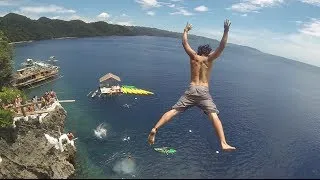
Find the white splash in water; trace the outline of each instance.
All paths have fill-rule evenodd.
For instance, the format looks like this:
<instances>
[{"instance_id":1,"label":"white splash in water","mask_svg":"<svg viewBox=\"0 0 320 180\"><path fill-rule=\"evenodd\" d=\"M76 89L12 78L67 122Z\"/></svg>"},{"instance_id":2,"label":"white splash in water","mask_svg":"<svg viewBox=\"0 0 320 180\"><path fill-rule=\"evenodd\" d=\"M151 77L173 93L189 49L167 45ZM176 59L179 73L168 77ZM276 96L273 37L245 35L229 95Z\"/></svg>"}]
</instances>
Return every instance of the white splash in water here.
<instances>
[{"instance_id":1,"label":"white splash in water","mask_svg":"<svg viewBox=\"0 0 320 180\"><path fill-rule=\"evenodd\" d=\"M128 104L124 104L123 107L128 108L130 108L130 105Z\"/></svg>"},{"instance_id":2,"label":"white splash in water","mask_svg":"<svg viewBox=\"0 0 320 180\"><path fill-rule=\"evenodd\" d=\"M135 163L133 159L131 158L127 158L117 162L113 168L113 171L117 172L115 173L124 174L130 174L135 171L136 164Z\"/></svg>"},{"instance_id":3,"label":"white splash in water","mask_svg":"<svg viewBox=\"0 0 320 180\"><path fill-rule=\"evenodd\" d=\"M105 124L103 123L99 125L94 131L94 133L96 137L101 139L106 137L107 129L106 131Z\"/></svg>"},{"instance_id":4,"label":"white splash in water","mask_svg":"<svg viewBox=\"0 0 320 180\"><path fill-rule=\"evenodd\" d=\"M192 131L193 130L189 130L190 134Z\"/></svg>"},{"instance_id":5,"label":"white splash in water","mask_svg":"<svg viewBox=\"0 0 320 180\"><path fill-rule=\"evenodd\" d=\"M123 138L123 141L129 141L130 139L129 135L128 137Z\"/></svg>"}]
</instances>

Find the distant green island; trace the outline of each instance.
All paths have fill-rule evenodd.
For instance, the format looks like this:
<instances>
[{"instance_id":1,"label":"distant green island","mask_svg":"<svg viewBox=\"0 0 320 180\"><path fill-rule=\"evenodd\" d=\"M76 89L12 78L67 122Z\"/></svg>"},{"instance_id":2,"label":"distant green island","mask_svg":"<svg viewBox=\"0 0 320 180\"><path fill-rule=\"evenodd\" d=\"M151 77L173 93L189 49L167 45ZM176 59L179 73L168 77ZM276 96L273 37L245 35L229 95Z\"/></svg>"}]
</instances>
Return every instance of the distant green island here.
<instances>
[{"instance_id":1,"label":"distant green island","mask_svg":"<svg viewBox=\"0 0 320 180\"><path fill-rule=\"evenodd\" d=\"M178 33L152 28L133 26L124 26L112 24L107 23L102 21L89 23L86 23L80 20L75 20L67 21L56 19L51 19L44 17L42 17L37 20L33 20L27 17L14 13L10 13L0 18L0 30L5 33L9 40L9 42L15 42L35 40L40 40L60 38L67 37L84 37L107 36L111 36L115 35L120 36L138 36L142 35L153 36L172 37L174 38L181 37L181 33Z\"/></svg>"},{"instance_id":2,"label":"distant green island","mask_svg":"<svg viewBox=\"0 0 320 180\"><path fill-rule=\"evenodd\" d=\"M132 26L125 26L112 24L102 21L87 23L80 20L75 20L67 21L56 19L50 19L46 17L42 17L37 20L33 20L25 16L13 13L9 13L3 17L0 17L0 31L4 32L7 37L9 42L13 42L32 41L53 39L64 38L70 38L74 37L79 38L85 37L108 36L153 36L164 37L181 38L182 33L175 32L157 29L148 27ZM204 42L209 43L215 46L218 45L219 41L201 36L191 35L189 37L190 40L195 40L199 42ZM252 50L259 51L253 48L246 47Z\"/></svg>"}]
</instances>

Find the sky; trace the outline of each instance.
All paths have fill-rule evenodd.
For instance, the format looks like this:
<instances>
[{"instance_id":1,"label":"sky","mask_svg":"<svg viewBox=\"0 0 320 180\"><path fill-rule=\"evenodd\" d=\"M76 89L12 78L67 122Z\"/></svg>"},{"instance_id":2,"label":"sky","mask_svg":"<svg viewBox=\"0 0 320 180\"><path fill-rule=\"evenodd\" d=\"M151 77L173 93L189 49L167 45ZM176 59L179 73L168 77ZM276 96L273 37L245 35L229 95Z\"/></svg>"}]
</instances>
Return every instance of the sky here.
<instances>
[{"instance_id":1,"label":"sky","mask_svg":"<svg viewBox=\"0 0 320 180\"><path fill-rule=\"evenodd\" d=\"M182 32L187 22L191 23L193 27L190 33L215 39L220 40L223 33L223 24L225 19L229 19L231 23L228 42L252 47L268 53L292 59L320 67L320 0L0 0L0 16L4 16L8 13L12 12L27 16L32 19L37 19L44 16L53 19L58 19L69 20L80 19L86 22L104 21L114 24L152 27L177 32Z\"/></svg>"}]
</instances>

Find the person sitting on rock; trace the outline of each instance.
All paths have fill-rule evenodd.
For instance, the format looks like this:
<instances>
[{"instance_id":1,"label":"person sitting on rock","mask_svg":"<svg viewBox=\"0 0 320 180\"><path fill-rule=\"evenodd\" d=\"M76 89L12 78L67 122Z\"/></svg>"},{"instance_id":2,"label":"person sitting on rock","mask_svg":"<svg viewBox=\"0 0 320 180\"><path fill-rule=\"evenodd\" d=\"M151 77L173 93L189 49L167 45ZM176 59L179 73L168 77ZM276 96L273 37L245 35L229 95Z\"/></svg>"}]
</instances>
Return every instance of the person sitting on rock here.
<instances>
[{"instance_id":1,"label":"person sitting on rock","mask_svg":"<svg viewBox=\"0 0 320 180\"><path fill-rule=\"evenodd\" d=\"M50 96L49 97L49 105L51 105L55 102L55 98L54 98Z\"/></svg>"},{"instance_id":2,"label":"person sitting on rock","mask_svg":"<svg viewBox=\"0 0 320 180\"><path fill-rule=\"evenodd\" d=\"M21 103L19 99L19 95L15 98L14 103L15 111L16 113L20 113L20 109Z\"/></svg>"},{"instance_id":3,"label":"person sitting on rock","mask_svg":"<svg viewBox=\"0 0 320 180\"><path fill-rule=\"evenodd\" d=\"M36 97L35 95L32 99L32 102L36 104L34 104L34 109L37 110L39 110L38 101L37 95Z\"/></svg>"},{"instance_id":4,"label":"person sitting on rock","mask_svg":"<svg viewBox=\"0 0 320 180\"><path fill-rule=\"evenodd\" d=\"M41 109L45 107L46 107L46 101L44 97L42 95L41 100Z\"/></svg>"},{"instance_id":5,"label":"person sitting on rock","mask_svg":"<svg viewBox=\"0 0 320 180\"><path fill-rule=\"evenodd\" d=\"M56 99L57 97L55 92L51 89L50 94L52 98Z\"/></svg>"},{"instance_id":6,"label":"person sitting on rock","mask_svg":"<svg viewBox=\"0 0 320 180\"><path fill-rule=\"evenodd\" d=\"M74 146L74 140L73 142L74 135L70 132L66 134L62 134L59 138L59 147L62 153L64 150L63 145L67 143L72 144L70 145Z\"/></svg>"},{"instance_id":7,"label":"person sitting on rock","mask_svg":"<svg viewBox=\"0 0 320 180\"><path fill-rule=\"evenodd\" d=\"M67 132L68 139L71 141L74 137L74 136L70 131L68 134Z\"/></svg>"}]
</instances>

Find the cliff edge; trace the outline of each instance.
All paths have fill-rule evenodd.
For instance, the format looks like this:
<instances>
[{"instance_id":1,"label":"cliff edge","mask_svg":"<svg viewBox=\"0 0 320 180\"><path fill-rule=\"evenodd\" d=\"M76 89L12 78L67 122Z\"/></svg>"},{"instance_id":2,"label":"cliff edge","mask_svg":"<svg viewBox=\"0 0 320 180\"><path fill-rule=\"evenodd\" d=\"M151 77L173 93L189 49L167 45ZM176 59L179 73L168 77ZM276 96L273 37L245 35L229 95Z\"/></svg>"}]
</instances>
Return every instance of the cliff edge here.
<instances>
[{"instance_id":1,"label":"cliff edge","mask_svg":"<svg viewBox=\"0 0 320 180\"><path fill-rule=\"evenodd\" d=\"M66 179L73 175L75 171L74 166L74 162L76 151L75 147L67 143L64 147L63 153L47 140L45 134L47 134L58 139L60 136L60 130L63 131L64 127L64 122L66 118L66 112L58 102L52 109L52 111L46 114L47 115L39 120L39 116L33 119L29 117L26 119L22 117L15 120L15 127L0 128L0 179L9 178L37 178L54 179L61 178Z\"/></svg>"}]
</instances>

